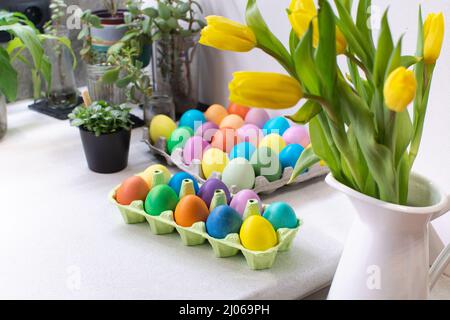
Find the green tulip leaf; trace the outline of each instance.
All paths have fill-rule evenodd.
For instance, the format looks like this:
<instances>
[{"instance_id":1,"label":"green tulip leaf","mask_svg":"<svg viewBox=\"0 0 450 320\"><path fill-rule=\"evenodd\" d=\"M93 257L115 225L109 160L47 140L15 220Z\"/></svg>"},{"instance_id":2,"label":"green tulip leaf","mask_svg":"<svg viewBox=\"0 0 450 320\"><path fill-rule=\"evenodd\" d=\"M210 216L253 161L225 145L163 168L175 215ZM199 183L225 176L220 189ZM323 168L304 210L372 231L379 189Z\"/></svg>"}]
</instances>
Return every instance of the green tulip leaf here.
<instances>
[{"instance_id":1,"label":"green tulip leaf","mask_svg":"<svg viewBox=\"0 0 450 320\"><path fill-rule=\"evenodd\" d=\"M315 94L320 94L320 80L317 72L313 55L313 28L311 23L308 30L301 40L298 44L294 54L294 60L296 72L300 80L303 85L310 93Z\"/></svg>"},{"instance_id":2,"label":"green tulip leaf","mask_svg":"<svg viewBox=\"0 0 450 320\"><path fill-rule=\"evenodd\" d=\"M388 21L387 16L388 11L386 10L383 16L381 24L381 29L379 37L377 49L375 59L375 64L373 72L374 82L377 87L380 87L384 82L385 77L389 61L394 48L391 31L389 25Z\"/></svg>"},{"instance_id":3,"label":"green tulip leaf","mask_svg":"<svg viewBox=\"0 0 450 320\"><path fill-rule=\"evenodd\" d=\"M304 150L301 155L296 164L293 172L290 179L289 184L293 182L300 175L307 169L319 162L320 162L320 158L315 154L313 149L310 147Z\"/></svg>"},{"instance_id":4,"label":"green tulip leaf","mask_svg":"<svg viewBox=\"0 0 450 320\"><path fill-rule=\"evenodd\" d=\"M286 117L288 118L294 122L300 124L306 124L313 118L318 114L321 112L322 108L319 104L313 101L309 100L293 115L289 116Z\"/></svg>"}]
</instances>

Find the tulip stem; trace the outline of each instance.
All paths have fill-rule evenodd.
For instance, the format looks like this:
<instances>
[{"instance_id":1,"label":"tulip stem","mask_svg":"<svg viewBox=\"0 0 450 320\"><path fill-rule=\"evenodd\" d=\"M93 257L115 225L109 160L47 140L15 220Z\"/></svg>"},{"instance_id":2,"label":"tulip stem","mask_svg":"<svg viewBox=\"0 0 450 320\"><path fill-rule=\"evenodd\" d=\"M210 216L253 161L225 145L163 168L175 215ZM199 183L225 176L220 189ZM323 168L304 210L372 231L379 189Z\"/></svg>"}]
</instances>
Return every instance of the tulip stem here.
<instances>
[{"instance_id":1,"label":"tulip stem","mask_svg":"<svg viewBox=\"0 0 450 320\"><path fill-rule=\"evenodd\" d=\"M345 54L348 59L352 62L356 64L364 73L366 77L367 80L370 80L372 77L371 73L369 71L363 63L353 55L349 52L347 51Z\"/></svg>"},{"instance_id":2,"label":"tulip stem","mask_svg":"<svg viewBox=\"0 0 450 320\"><path fill-rule=\"evenodd\" d=\"M333 111L333 106L325 99L323 97L311 94L305 93L303 97L306 99L311 100L318 103L326 109L327 113L334 122L336 122L337 119L336 118Z\"/></svg>"}]
</instances>

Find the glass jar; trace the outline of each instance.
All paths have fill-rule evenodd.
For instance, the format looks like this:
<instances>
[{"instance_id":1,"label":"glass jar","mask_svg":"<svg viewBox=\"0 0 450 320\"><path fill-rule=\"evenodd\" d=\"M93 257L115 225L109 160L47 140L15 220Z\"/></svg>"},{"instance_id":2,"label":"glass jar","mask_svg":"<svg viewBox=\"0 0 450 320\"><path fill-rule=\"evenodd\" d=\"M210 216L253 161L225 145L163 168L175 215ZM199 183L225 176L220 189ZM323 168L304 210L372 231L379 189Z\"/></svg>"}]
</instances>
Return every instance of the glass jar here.
<instances>
[{"instance_id":1,"label":"glass jar","mask_svg":"<svg viewBox=\"0 0 450 320\"><path fill-rule=\"evenodd\" d=\"M101 81L105 73L113 68L113 66L105 65L93 65L87 64L87 85L89 93L91 97L92 101L96 101L103 100L113 104L121 104L127 102L126 89L121 88L117 87L114 83L108 84Z\"/></svg>"},{"instance_id":2,"label":"glass jar","mask_svg":"<svg viewBox=\"0 0 450 320\"><path fill-rule=\"evenodd\" d=\"M145 96L144 99L143 109L144 113L144 121L146 126L149 126L154 116L162 114L167 116L174 120L175 120L175 105L173 100L170 96L164 95L152 95L151 97Z\"/></svg>"},{"instance_id":3,"label":"glass jar","mask_svg":"<svg viewBox=\"0 0 450 320\"><path fill-rule=\"evenodd\" d=\"M7 117L6 100L4 96L0 93L0 140L4 137L7 131Z\"/></svg>"},{"instance_id":4,"label":"glass jar","mask_svg":"<svg viewBox=\"0 0 450 320\"><path fill-rule=\"evenodd\" d=\"M178 117L187 110L197 106L198 102L198 85L199 79L197 69L197 56L196 52L198 47L198 35L189 36L173 35L169 35L153 42L153 56L152 63L154 92L159 95L165 95L173 97L176 108L176 116Z\"/></svg>"},{"instance_id":5,"label":"glass jar","mask_svg":"<svg viewBox=\"0 0 450 320\"><path fill-rule=\"evenodd\" d=\"M60 42L54 39L46 40L45 47L46 54L49 58L52 65L52 80L50 86L47 91L47 96L49 104L49 107L57 109L73 108L77 101L77 90L73 66L73 58L68 48ZM58 26L56 34L59 37L68 37L68 30L62 26Z\"/></svg>"}]
</instances>

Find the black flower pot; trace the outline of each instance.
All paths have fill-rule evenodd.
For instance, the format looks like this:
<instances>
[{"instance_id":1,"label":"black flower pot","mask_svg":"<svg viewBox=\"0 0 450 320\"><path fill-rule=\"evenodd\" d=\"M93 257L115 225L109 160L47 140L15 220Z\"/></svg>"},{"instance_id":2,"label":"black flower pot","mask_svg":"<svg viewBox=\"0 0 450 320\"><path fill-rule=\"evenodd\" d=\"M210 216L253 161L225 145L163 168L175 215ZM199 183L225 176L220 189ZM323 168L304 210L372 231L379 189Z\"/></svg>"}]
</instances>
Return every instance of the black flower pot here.
<instances>
[{"instance_id":1,"label":"black flower pot","mask_svg":"<svg viewBox=\"0 0 450 320\"><path fill-rule=\"evenodd\" d=\"M88 131L83 128L80 128L80 133L85 155L87 160L89 169L98 173L114 173L122 170L127 167L131 134L131 130L123 130L110 134L101 135L97 137L94 133Z\"/></svg>"}]
</instances>

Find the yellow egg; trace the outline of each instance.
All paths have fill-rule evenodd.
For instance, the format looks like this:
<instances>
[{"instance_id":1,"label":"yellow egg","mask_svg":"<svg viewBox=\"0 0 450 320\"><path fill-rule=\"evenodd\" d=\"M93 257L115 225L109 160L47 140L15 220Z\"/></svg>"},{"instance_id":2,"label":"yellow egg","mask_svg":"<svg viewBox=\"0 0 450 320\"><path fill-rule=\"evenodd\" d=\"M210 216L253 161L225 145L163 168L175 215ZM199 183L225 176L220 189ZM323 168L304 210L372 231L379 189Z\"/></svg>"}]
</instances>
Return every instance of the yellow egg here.
<instances>
[{"instance_id":1,"label":"yellow egg","mask_svg":"<svg viewBox=\"0 0 450 320\"><path fill-rule=\"evenodd\" d=\"M205 177L209 178L213 172L222 173L229 161L227 154L221 150L216 148L210 148L204 153L202 161L202 170Z\"/></svg>"},{"instance_id":2,"label":"yellow egg","mask_svg":"<svg viewBox=\"0 0 450 320\"><path fill-rule=\"evenodd\" d=\"M152 188L152 183L155 170L156 171L162 171L164 175L164 184L168 184L171 178L171 174L169 170L165 166L158 164L156 164L149 167L142 173L141 173L137 175L143 178L149 187L150 188Z\"/></svg>"},{"instance_id":3,"label":"yellow egg","mask_svg":"<svg viewBox=\"0 0 450 320\"><path fill-rule=\"evenodd\" d=\"M165 115L156 115L152 120L150 124L149 131L149 135L152 143L156 143L159 138L162 137L169 139L169 138L172 133L177 127L176 123L169 117Z\"/></svg>"},{"instance_id":4,"label":"yellow egg","mask_svg":"<svg viewBox=\"0 0 450 320\"><path fill-rule=\"evenodd\" d=\"M246 219L243 223L241 227L240 233L240 237L242 245L247 249L255 251L265 251L277 245L278 241L277 235L273 227L270 222L266 219L259 215L252 215Z\"/></svg>"},{"instance_id":5,"label":"yellow egg","mask_svg":"<svg viewBox=\"0 0 450 320\"><path fill-rule=\"evenodd\" d=\"M269 134L262 139L259 145L259 147L267 147L278 153L279 153L286 147L286 143L282 137L280 135L276 134Z\"/></svg>"}]
</instances>

